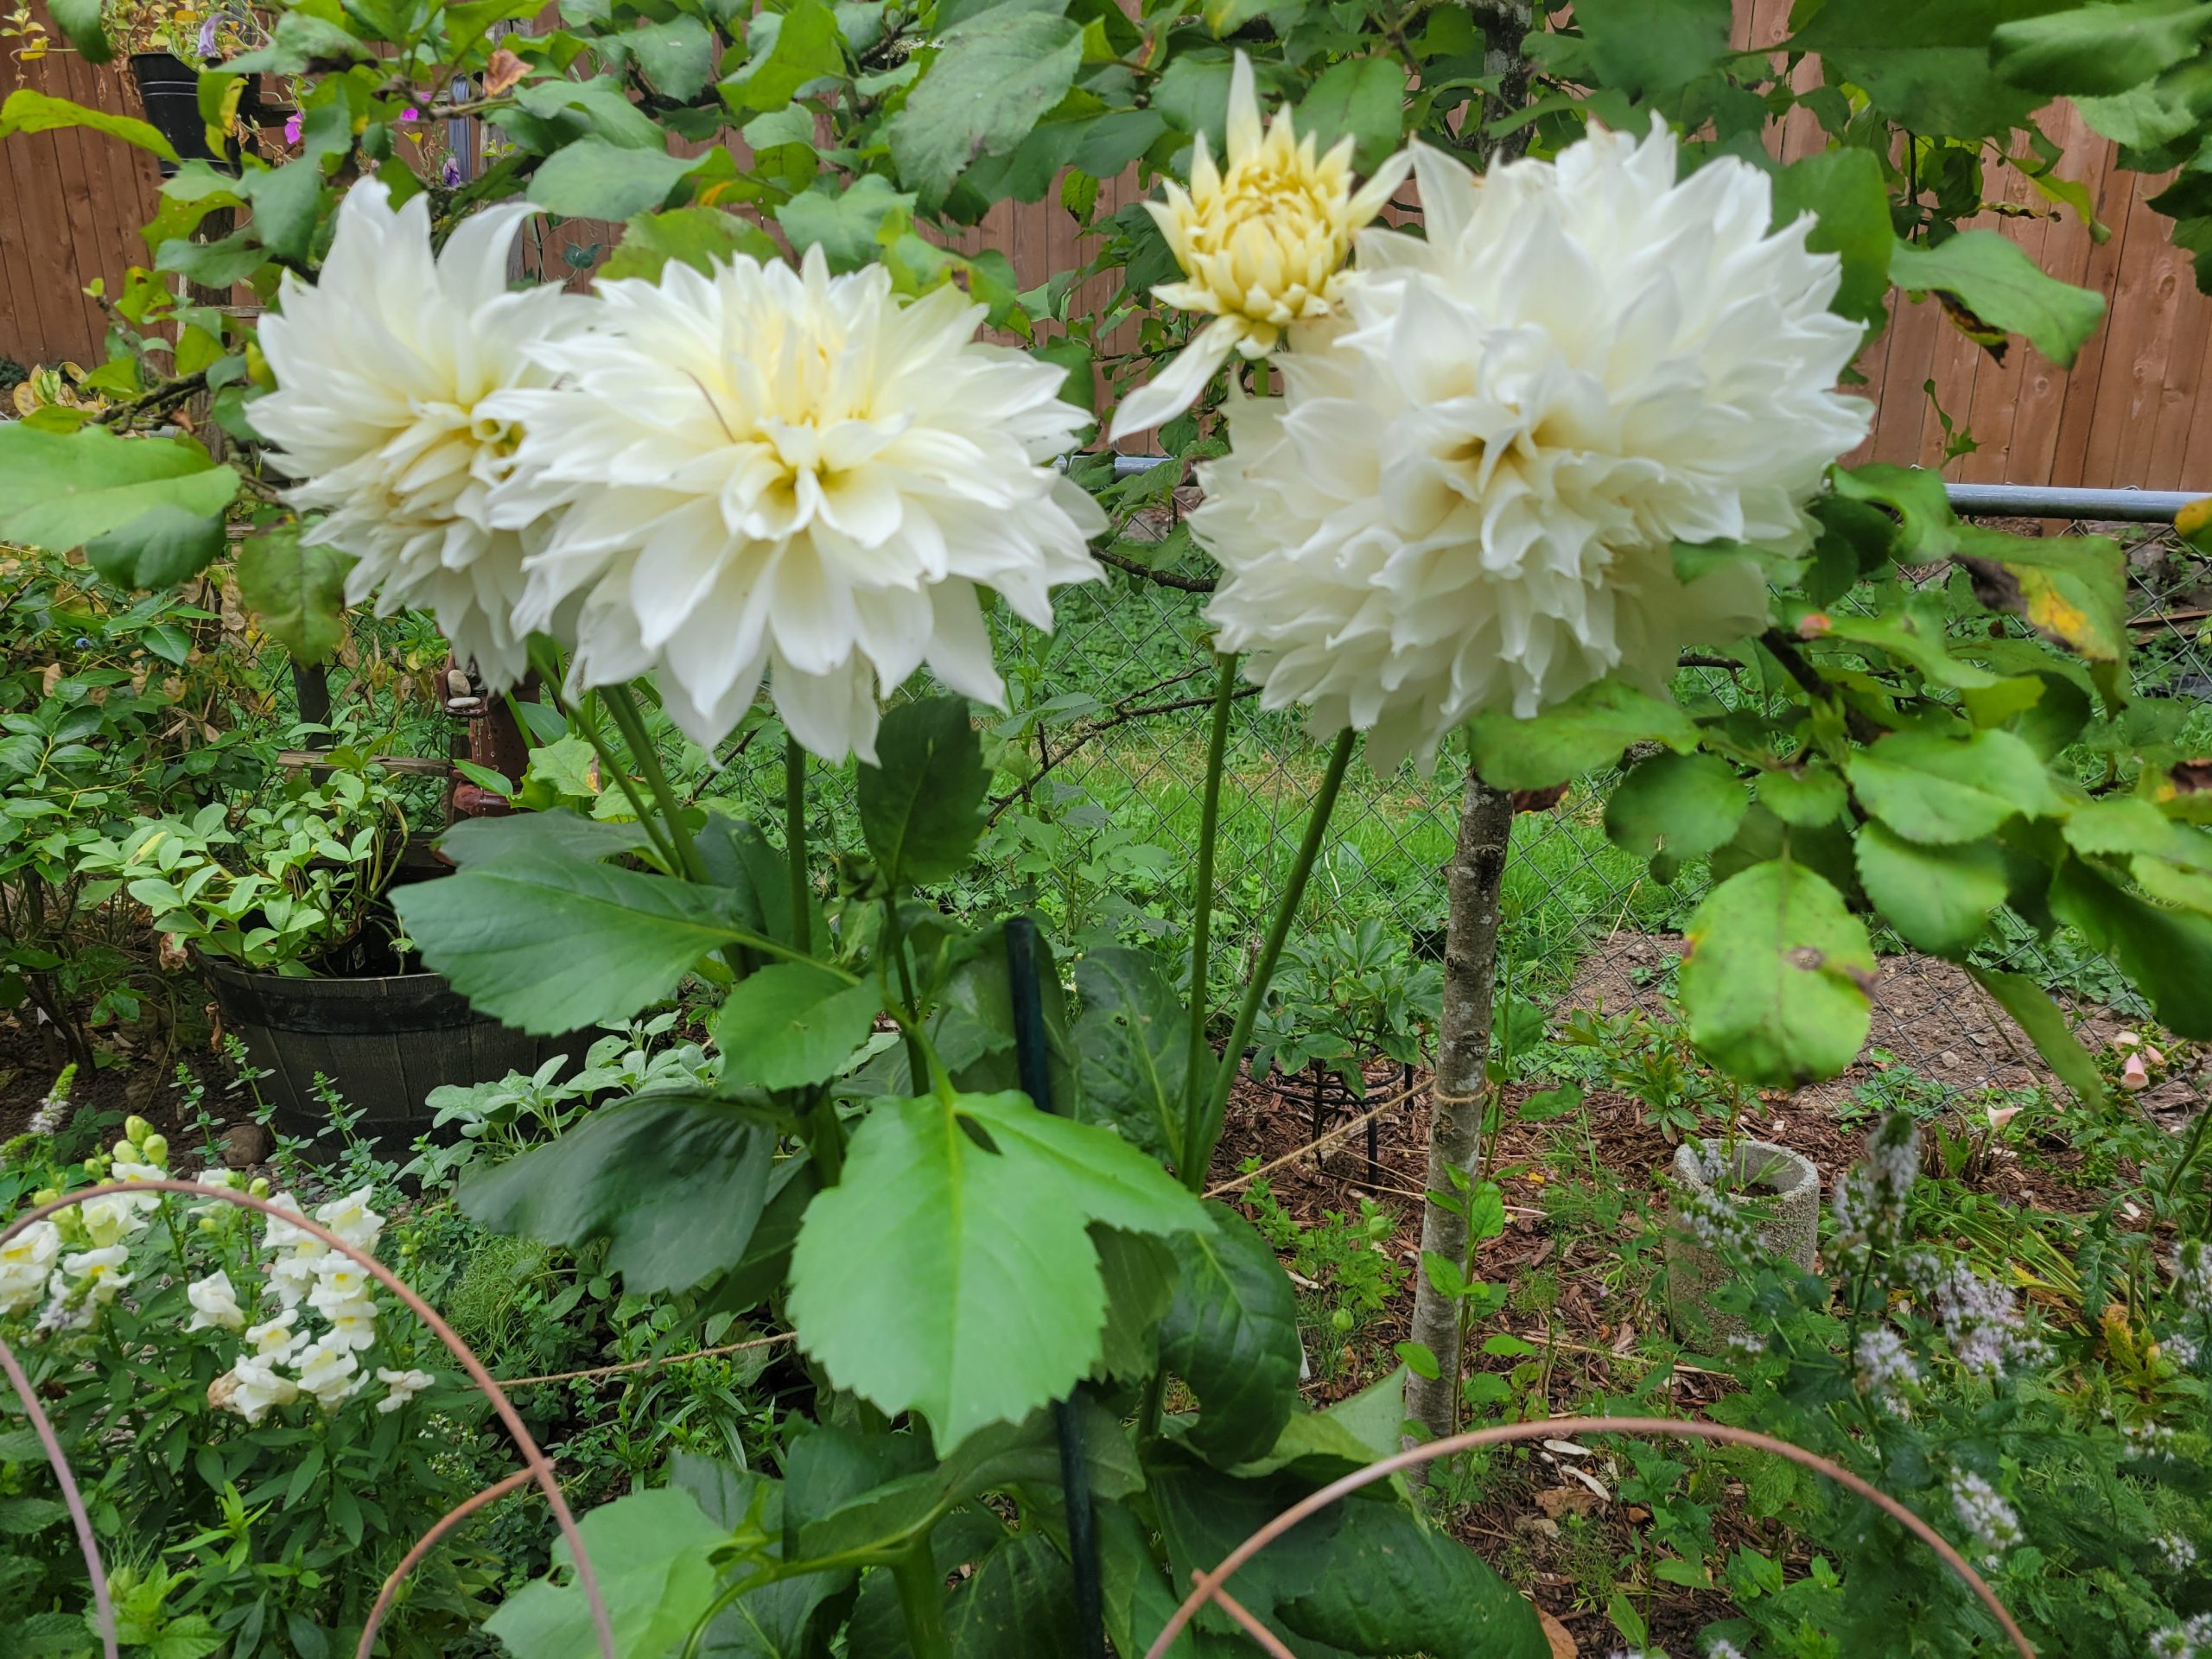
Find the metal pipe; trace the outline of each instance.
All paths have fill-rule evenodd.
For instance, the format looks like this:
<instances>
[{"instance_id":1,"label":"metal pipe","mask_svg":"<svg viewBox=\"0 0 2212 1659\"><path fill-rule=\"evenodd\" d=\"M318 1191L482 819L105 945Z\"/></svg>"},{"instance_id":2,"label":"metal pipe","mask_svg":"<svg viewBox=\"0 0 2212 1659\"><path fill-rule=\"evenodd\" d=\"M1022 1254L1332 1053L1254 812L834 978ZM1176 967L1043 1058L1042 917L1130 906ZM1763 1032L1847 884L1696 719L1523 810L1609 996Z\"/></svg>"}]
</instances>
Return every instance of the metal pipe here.
<instances>
[{"instance_id":1,"label":"metal pipe","mask_svg":"<svg viewBox=\"0 0 2212 1659\"><path fill-rule=\"evenodd\" d=\"M2212 492L2077 488L2024 485L1945 484L1946 493L1954 511L1962 516L2063 518L2077 520L2171 524L2183 507ZM1116 479L1134 477L1159 465L1165 456L1116 453L1113 460Z\"/></svg>"}]
</instances>

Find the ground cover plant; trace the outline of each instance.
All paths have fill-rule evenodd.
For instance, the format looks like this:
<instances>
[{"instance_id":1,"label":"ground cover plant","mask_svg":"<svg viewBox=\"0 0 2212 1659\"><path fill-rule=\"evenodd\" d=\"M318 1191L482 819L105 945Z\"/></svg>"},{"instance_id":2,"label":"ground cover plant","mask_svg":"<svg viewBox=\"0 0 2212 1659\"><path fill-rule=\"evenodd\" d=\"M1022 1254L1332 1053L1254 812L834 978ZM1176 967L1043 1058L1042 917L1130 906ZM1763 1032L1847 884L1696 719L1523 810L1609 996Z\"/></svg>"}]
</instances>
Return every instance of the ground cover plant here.
<instances>
[{"instance_id":1,"label":"ground cover plant","mask_svg":"<svg viewBox=\"0 0 2212 1659\"><path fill-rule=\"evenodd\" d=\"M413 1149L409 1268L495 1351L575 1478L557 1543L516 1493L382 1599L404 1543L488 1475L490 1435L444 1363L297 1210L256 1219L157 1193L171 1134L143 1119L80 1154L59 1096L8 1163L17 1198L6 1338L67 1458L105 1471L82 1527L29 1429L7 1441L14 1638L60 1653L506 1650L510 1654L1242 1652L1543 1655L1547 1611L1648 1653L1991 1652L2012 1638L1973 1574L2045 1652L2188 1652L2212 1644L2204 1536L2205 1116L2169 1128L2145 1104L2212 1038L2212 795L2185 697L2135 696L2122 550L1961 523L1932 473L1840 462L1867 424L1839 382L1892 302L1932 305L1976 340L2071 362L2102 308L1969 219L2010 170L2067 211L2092 211L2034 119L2066 95L2142 169L2188 163L2205 142L2201 8L2009 4L1930 22L1873 0L1801 7L1782 48L1733 51L1726 7L1091 6L579 4L536 34L491 3L283 7L199 76L213 161L180 159L153 128L23 91L0 105L0 133L80 124L175 162L141 270L117 285L111 358L0 430L0 533L144 601L114 650L175 662L176 588L231 564L257 628L310 663L337 651L349 605L450 641L467 696L509 710L527 762L465 773L504 807L442 836L454 874L391 893L396 941L484 1015L546 1036L623 1027L582 1062L435 1102L464 1145ZM86 911L269 966L343 940L406 826L372 753L248 798L137 740L113 664L100 683L10 671L5 760L34 823L113 756L143 766L9 879L41 917ZM1893 1079L1865 1151L1823 1143L1838 1184L1810 1262L1776 1255L1770 1194L1723 1179L1747 1141L1802 1133L1872 1032L1881 940L1944 963L2022 1033L2034 1103L1967 1103ZM1274 1514L1414 1441L1581 1406L1770 1430L1885 1489L1967 1553L1947 1564L1856 1495L1734 1449L1566 1440L1365 1484L1273 1545L1185 1624L1185 1586ZM1586 939L1681 912L1687 954L1658 968L1679 1013L1544 1012ZM1002 257L944 246L995 202L1055 190L1093 241L1087 263L1016 293ZM9 966L89 1071L121 973L37 943ZM1184 620L1087 684L1059 684L1051 626L1169 589ZM338 1175L308 1213L346 1246L381 1245L397 1203L327 1080ZM1661 1341L1653 1274L1681 1231L1724 1267L1720 1353ZM2005 950L2022 933L2093 963L2141 1028L2094 1042ZM1442 902L1402 939L1336 906L1344 882L1402 881L1443 862ZM1156 782L1100 764L1154 703L1191 706L1194 741ZM622 224L589 294L544 280L547 215ZM1464 799L1456 836L1361 841L1338 814L1435 794ZM1541 920L1546 858L1621 874L1612 919ZM1343 1089L1342 1148L1269 1109L1268 1064ZM1421 1144L1367 1154L1357 1120L1406 1105L1408 1065L1429 1072ZM1546 1533L1485 1521L1531 1471L1558 1470ZM296 130L236 129L254 75L296 86ZM1241 810L1295 825L1294 851L1224 864ZM2031 1157L2062 1206L2032 1224L1993 1213ZM471 116L499 136L474 176L423 134ZM2207 220L2196 162L2157 202L2194 248ZM1098 181L1134 164L1160 198L1100 219ZM1760 141L1801 111L1826 144L1785 168ZM1097 442L1151 429L1162 458L1125 479ZM96 7L54 21L94 61L112 49ZM1283 774L1244 781L1253 736L1298 748ZM1718 1196L1650 1186L1679 1147Z\"/></svg>"}]
</instances>

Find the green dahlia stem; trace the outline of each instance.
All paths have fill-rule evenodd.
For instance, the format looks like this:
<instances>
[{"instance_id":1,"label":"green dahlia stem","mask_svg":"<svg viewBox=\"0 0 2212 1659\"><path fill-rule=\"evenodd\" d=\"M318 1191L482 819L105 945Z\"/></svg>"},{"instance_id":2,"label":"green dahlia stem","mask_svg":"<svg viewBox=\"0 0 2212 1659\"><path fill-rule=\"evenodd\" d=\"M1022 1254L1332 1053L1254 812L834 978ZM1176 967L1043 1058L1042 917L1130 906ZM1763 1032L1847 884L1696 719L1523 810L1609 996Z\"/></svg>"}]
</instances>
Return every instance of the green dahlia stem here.
<instances>
[{"instance_id":1,"label":"green dahlia stem","mask_svg":"<svg viewBox=\"0 0 2212 1659\"><path fill-rule=\"evenodd\" d=\"M805 819L806 751L787 730L785 746L785 836L794 938L802 952L812 951L810 927L810 887L807 868L807 842Z\"/></svg>"},{"instance_id":2,"label":"green dahlia stem","mask_svg":"<svg viewBox=\"0 0 2212 1659\"><path fill-rule=\"evenodd\" d=\"M1309 815L1306 832L1226 1046L1216 1068L1204 1112L1193 1137L1199 1155L1194 1160L1195 1191L1202 1190L1204 1172L1217 1137L1225 1106L1261 1005L1268 988L1332 817L1357 735L1348 727L1338 737Z\"/></svg>"},{"instance_id":3,"label":"green dahlia stem","mask_svg":"<svg viewBox=\"0 0 2212 1659\"><path fill-rule=\"evenodd\" d=\"M603 773L612 775L664 868L671 874L682 874L681 861L675 848L625 765L613 752L592 713L596 694L588 693L571 709L598 759Z\"/></svg>"},{"instance_id":4,"label":"green dahlia stem","mask_svg":"<svg viewBox=\"0 0 2212 1659\"><path fill-rule=\"evenodd\" d=\"M607 706L654 797L683 874L689 880L705 882L706 869L687 828L683 824L680 807L628 683L618 683L603 688Z\"/></svg>"},{"instance_id":5,"label":"green dahlia stem","mask_svg":"<svg viewBox=\"0 0 2212 1659\"><path fill-rule=\"evenodd\" d=\"M950 1659L952 1651L944 1620L944 1582L937 1569L926 1532L914 1538L892 1565L910 1646L915 1659Z\"/></svg>"},{"instance_id":6,"label":"green dahlia stem","mask_svg":"<svg viewBox=\"0 0 2212 1659\"><path fill-rule=\"evenodd\" d=\"M1212 711L1194 885L1190 1001L1191 1030L1184 1104L1184 1141L1177 1159L1184 1182L1193 1192L1202 1189L1206 1148L1201 1145L1204 1126L1198 1103L1212 1081L1206 1029L1210 1013L1209 958L1215 879L1215 858L1225 753L1236 684L1236 657L1217 653L1217 687Z\"/></svg>"}]
</instances>

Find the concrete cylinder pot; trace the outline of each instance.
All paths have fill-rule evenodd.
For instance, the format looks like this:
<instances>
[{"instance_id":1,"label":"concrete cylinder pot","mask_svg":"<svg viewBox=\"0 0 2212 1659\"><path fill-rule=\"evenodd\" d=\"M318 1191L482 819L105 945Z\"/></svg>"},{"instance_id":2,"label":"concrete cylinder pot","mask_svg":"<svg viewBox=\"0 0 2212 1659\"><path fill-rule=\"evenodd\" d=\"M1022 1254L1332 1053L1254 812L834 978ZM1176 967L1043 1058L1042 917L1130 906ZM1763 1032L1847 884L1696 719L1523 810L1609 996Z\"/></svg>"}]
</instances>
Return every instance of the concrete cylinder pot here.
<instances>
[{"instance_id":1,"label":"concrete cylinder pot","mask_svg":"<svg viewBox=\"0 0 2212 1659\"><path fill-rule=\"evenodd\" d=\"M1708 1142L1707 1152L1733 1160L1724 1198L1752 1222L1760 1249L1810 1271L1815 1261L1821 1203L1819 1173L1809 1160L1785 1147L1743 1140L1732 1146ZM1665 1246L1670 1322L1678 1338L1706 1349L1747 1332L1743 1319L1713 1306L1713 1293L1736 1278L1735 1269L1690 1235L1679 1206ZM1690 1202L1715 1196L1697 1148L1688 1143L1677 1147L1671 1172L1677 1186Z\"/></svg>"}]
</instances>

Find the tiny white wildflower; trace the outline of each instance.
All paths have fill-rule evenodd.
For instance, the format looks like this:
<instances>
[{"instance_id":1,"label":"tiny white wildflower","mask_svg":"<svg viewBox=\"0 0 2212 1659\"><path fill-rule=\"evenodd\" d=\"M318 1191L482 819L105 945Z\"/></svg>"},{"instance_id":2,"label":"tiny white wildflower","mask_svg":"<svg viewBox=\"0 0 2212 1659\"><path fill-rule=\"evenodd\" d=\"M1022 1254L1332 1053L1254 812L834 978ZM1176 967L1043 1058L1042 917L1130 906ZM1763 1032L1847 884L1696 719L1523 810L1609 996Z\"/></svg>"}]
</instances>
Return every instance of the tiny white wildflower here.
<instances>
[{"instance_id":1,"label":"tiny white wildflower","mask_svg":"<svg viewBox=\"0 0 2212 1659\"><path fill-rule=\"evenodd\" d=\"M2023 1539L2018 1514L1986 1479L1972 1471L1961 1470L1954 1472L1950 1485L1954 1510L1961 1526L1967 1531L1985 1558L1993 1559Z\"/></svg>"}]
</instances>

